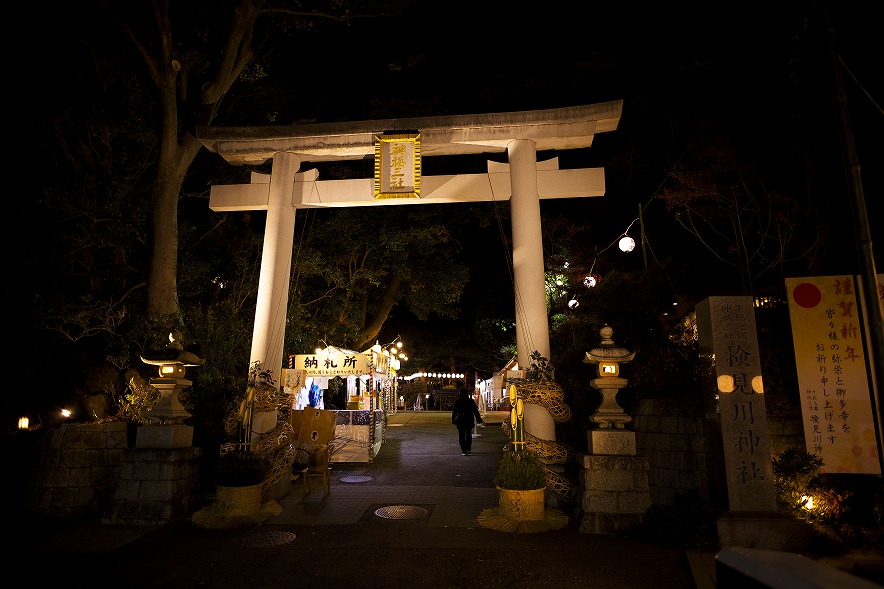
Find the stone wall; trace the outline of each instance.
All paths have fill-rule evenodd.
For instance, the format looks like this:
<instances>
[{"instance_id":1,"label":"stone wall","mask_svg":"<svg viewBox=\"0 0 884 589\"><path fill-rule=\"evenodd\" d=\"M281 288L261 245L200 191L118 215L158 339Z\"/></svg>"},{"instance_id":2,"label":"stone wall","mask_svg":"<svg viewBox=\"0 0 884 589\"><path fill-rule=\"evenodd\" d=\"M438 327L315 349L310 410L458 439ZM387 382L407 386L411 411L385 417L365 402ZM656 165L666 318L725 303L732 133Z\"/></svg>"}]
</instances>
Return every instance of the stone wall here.
<instances>
[{"instance_id":1,"label":"stone wall","mask_svg":"<svg viewBox=\"0 0 884 589\"><path fill-rule=\"evenodd\" d=\"M708 501L709 495L706 464L709 457L705 427L701 410L681 401L669 399L645 399L638 403L632 425L636 433L636 450L638 455L649 458L649 484L653 505L673 505L677 496L693 491L697 492L701 498Z\"/></svg>"},{"instance_id":2,"label":"stone wall","mask_svg":"<svg viewBox=\"0 0 884 589\"><path fill-rule=\"evenodd\" d=\"M127 424L123 422L66 424L45 429L37 442L32 467L28 475L28 492L25 499L25 508L30 512L65 519L99 515L109 503L114 493L121 473L123 453L127 446Z\"/></svg>"},{"instance_id":3,"label":"stone wall","mask_svg":"<svg viewBox=\"0 0 884 589\"><path fill-rule=\"evenodd\" d=\"M27 471L24 498L25 510L31 513L67 520L99 516L103 523L142 524L158 524L189 516L199 499L199 460L202 448L129 448L128 424L124 422L62 424L36 432L39 436L34 445L32 459Z\"/></svg>"},{"instance_id":4,"label":"stone wall","mask_svg":"<svg viewBox=\"0 0 884 589\"><path fill-rule=\"evenodd\" d=\"M637 454L649 458L649 476L650 494L654 505L673 505L677 496L695 492L705 501L710 501L707 461L712 459L707 440L702 409L699 405L693 406L683 400L665 399L644 399L637 404L632 425L636 433ZM772 457L791 447L804 448L804 436L800 409L780 403L775 408L768 403L768 423L770 439L770 449Z\"/></svg>"},{"instance_id":5,"label":"stone wall","mask_svg":"<svg viewBox=\"0 0 884 589\"><path fill-rule=\"evenodd\" d=\"M129 448L124 452L121 471L113 498L101 519L102 523L115 524L154 525L187 518L199 507L199 459L202 454L202 448L189 447L185 448Z\"/></svg>"}]
</instances>

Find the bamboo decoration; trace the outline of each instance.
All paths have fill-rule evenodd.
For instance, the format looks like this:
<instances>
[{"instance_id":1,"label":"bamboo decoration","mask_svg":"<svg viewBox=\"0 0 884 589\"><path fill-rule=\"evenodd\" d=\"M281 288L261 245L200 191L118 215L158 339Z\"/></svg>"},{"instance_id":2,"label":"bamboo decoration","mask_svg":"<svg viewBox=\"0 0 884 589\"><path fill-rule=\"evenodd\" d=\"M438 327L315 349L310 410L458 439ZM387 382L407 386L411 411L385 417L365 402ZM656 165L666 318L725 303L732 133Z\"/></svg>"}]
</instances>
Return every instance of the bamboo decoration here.
<instances>
[{"instance_id":1,"label":"bamboo decoration","mask_svg":"<svg viewBox=\"0 0 884 589\"><path fill-rule=\"evenodd\" d=\"M514 452L520 452L525 446L524 409L523 401L518 397L517 390L515 385L511 385L509 391L510 403L512 407L510 417L512 432L511 438Z\"/></svg>"}]
</instances>

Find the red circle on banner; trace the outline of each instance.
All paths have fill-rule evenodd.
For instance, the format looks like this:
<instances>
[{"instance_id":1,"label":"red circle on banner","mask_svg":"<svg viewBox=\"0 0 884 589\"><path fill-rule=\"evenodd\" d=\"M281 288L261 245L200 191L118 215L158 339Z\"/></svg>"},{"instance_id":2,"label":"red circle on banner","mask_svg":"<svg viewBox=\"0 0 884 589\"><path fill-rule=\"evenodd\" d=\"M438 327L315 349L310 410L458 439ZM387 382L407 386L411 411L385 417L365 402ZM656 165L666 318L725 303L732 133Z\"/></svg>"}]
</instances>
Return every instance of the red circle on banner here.
<instances>
[{"instance_id":1,"label":"red circle on banner","mask_svg":"<svg viewBox=\"0 0 884 589\"><path fill-rule=\"evenodd\" d=\"M804 308L812 308L817 306L821 302L822 295L819 289L816 285L809 283L802 283L794 288L792 295L795 302L800 306Z\"/></svg>"}]
</instances>

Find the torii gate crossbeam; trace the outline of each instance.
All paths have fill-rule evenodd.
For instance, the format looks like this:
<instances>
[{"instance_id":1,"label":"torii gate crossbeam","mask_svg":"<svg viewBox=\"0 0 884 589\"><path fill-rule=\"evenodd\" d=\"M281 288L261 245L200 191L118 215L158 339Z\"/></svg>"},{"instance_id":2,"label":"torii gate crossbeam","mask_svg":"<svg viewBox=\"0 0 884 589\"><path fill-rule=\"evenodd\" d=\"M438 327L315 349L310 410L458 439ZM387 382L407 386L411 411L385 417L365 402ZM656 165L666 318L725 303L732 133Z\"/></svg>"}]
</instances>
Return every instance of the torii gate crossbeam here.
<instances>
[{"instance_id":1,"label":"torii gate crossbeam","mask_svg":"<svg viewBox=\"0 0 884 589\"><path fill-rule=\"evenodd\" d=\"M539 199L602 196L605 190L603 169L559 170L557 158L537 163L536 152L590 147L596 133L616 130L620 118L622 101L583 106L534 111L269 127L229 128L208 126L197 130L199 141L234 165L258 165L273 159L271 175L253 173L250 185L212 186L209 207L215 211L267 210L267 218L250 363L260 362L263 368L281 371L295 218L297 208L418 204L453 202L510 201L512 216L513 252L518 359L521 366L530 366L530 354L535 350L550 359ZM422 157L507 152L509 164L489 162L488 174L422 176L420 198L373 200L373 179L319 181L316 169L298 173L301 162L357 160L373 155L375 137L381 133L419 131ZM555 440L554 422L546 409L528 404L525 411L526 431L542 439Z\"/></svg>"}]
</instances>

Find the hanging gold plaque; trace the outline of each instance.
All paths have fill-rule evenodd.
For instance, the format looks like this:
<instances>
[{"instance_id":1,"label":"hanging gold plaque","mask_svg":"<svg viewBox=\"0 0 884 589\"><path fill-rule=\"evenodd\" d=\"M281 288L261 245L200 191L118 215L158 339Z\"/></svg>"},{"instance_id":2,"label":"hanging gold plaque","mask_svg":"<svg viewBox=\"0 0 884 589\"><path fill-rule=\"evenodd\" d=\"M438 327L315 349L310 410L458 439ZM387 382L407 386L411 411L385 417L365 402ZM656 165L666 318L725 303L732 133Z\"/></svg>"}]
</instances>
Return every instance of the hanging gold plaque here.
<instances>
[{"instance_id":1,"label":"hanging gold plaque","mask_svg":"<svg viewBox=\"0 0 884 589\"><path fill-rule=\"evenodd\" d=\"M375 152L374 169L374 196L376 200L392 198L419 198L420 192L421 159L420 150L420 133L407 133L397 134L385 133L380 135L376 135L374 141Z\"/></svg>"}]
</instances>

